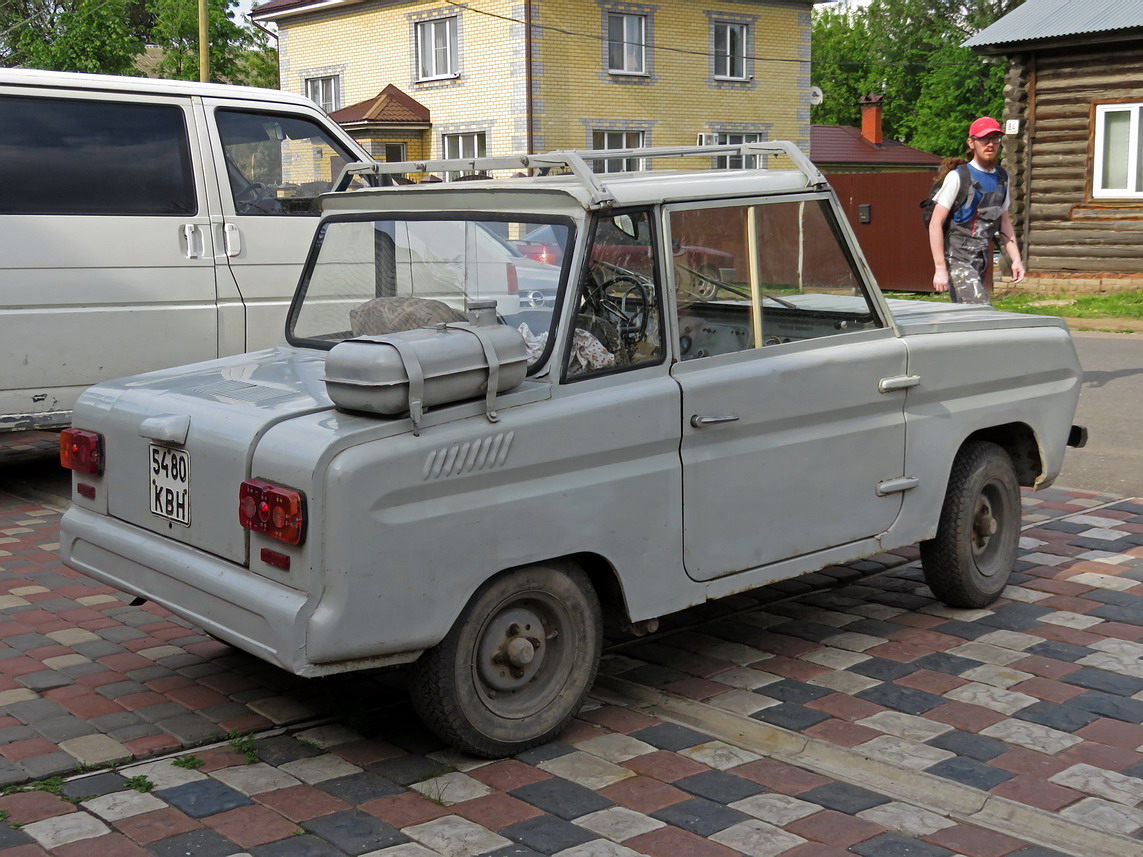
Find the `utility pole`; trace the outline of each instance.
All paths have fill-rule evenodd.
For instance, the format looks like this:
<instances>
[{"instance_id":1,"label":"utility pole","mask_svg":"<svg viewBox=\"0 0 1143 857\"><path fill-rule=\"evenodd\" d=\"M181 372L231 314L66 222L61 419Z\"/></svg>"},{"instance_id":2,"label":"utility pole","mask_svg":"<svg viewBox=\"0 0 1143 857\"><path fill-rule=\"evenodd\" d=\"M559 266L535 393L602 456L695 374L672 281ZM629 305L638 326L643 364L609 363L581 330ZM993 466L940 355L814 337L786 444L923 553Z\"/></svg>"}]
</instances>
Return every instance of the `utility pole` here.
<instances>
[{"instance_id":1,"label":"utility pole","mask_svg":"<svg viewBox=\"0 0 1143 857\"><path fill-rule=\"evenodd\" d=\"M208 11L207 0L198 0L198 33L199 55L199 78L201 82L210 82L210 71L208 33Z\"/></svg>"}]
</instances>

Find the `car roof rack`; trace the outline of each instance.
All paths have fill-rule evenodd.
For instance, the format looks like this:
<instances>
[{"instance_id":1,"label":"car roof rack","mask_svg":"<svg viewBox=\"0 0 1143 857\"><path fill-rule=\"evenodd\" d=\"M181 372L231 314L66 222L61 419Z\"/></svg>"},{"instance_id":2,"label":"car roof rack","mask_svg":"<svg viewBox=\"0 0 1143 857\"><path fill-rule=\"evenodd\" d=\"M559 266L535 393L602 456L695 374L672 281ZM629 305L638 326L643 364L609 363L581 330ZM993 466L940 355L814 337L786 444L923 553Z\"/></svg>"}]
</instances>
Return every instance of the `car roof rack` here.
<instances>
[{"instance_id":1,"label":"car roof rack","mask_svg":"<svg viewBox=\"0 0 1143 857\"><path fill-rule=\"evenodd\" d=\"M610 178L633 173L595 173L588 163L602 160L649 159L668 157L759 156L784 156L805 176L809 187L820 188L826 185L825 178L804 153L788 140L752 143L677 147L652 147L615 150L560 150L539 154L394 162L364 161L349 163L343 169L332 189L336 191L346 190L354 177L385 177L402 176L412 173L431 173L466 171L486 173L496 170L538 170L565 169L577 178L589 195L593 206L607 206L615 200L606 185Z\"/></svg>"}]
</instances>

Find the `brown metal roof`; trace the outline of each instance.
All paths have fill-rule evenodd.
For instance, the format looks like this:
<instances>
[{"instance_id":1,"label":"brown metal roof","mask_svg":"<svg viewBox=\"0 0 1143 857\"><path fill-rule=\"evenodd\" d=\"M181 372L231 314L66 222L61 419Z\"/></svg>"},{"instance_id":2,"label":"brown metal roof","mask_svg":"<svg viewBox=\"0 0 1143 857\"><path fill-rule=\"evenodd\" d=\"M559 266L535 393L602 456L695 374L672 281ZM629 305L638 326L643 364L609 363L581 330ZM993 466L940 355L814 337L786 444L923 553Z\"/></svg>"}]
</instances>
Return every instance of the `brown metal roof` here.
<instances>
[{"instance_id":1,"label":"brown metal roof","mask_svg":"<svg viewBox=\"0 0 1143 857\"><path fill-rule=\"evenodd\" d=\"M940 165L940 157L889 139L884 139L881 144L874 144L864 137L859 129L853 126L815 125L811 127L811 160L820 165L846 164L895 166L910 165L929 167Z\"/></svg>"},{"instance_id":2,"label":"brown metal roof","mask_svg":"<svg viewBox=\"0 0 1143 857\"><path fill-rule=\"evenodd\" d=\"M343 126L362 124L411 125L431 125L429 109L394 85L389 83L377 96L330 113L332 120Z\"/></svg>"}]
</instances>

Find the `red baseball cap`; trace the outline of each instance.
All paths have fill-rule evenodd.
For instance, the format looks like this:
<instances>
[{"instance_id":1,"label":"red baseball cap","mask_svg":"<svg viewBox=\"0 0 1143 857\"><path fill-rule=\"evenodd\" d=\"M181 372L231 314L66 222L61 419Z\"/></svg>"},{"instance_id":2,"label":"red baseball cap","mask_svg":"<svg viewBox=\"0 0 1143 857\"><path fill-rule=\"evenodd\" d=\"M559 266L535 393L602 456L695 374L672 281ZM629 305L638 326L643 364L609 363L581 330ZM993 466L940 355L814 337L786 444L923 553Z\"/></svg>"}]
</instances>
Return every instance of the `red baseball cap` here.
<instances>
[{"instance_id":1,"label":"red baseball cap","mask_svg":"<svg viewBox=\"0 0 1143 857\"><path fill-rule=\"evenodd\" d=\"M1003 133L1000 125L995 119L986 116L977 119L971 124L968 132L970 137L984 137L991 134L998 133Z\"/></svg>"}]
</instances>

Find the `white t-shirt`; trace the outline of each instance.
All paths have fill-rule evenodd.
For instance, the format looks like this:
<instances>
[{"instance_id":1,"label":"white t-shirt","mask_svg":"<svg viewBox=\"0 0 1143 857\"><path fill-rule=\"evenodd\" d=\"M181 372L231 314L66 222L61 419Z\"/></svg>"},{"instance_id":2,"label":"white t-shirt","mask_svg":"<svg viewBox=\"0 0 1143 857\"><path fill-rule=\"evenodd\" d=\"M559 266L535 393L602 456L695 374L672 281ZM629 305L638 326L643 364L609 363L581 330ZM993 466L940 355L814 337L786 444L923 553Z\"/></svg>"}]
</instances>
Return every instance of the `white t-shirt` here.
<instances>
[{"instance_id":1,"label":"white t-shirt","mask_svg":"<svg viewBox=\"0 0 1143 857\"><path fill-rule=\"evenodd\" d=\"M958 169L951 171L947 174L939 191L934 199L935 204L943 206L951 211L954 205L960 186L960 173ZM1002 205L1002 211L1008 211L1010 204L1010 188L1006 188L1005 198ZM986 169L974 160L971 166L985 173L994 174L997 169Z\"/></svg>"}]
</instances>

